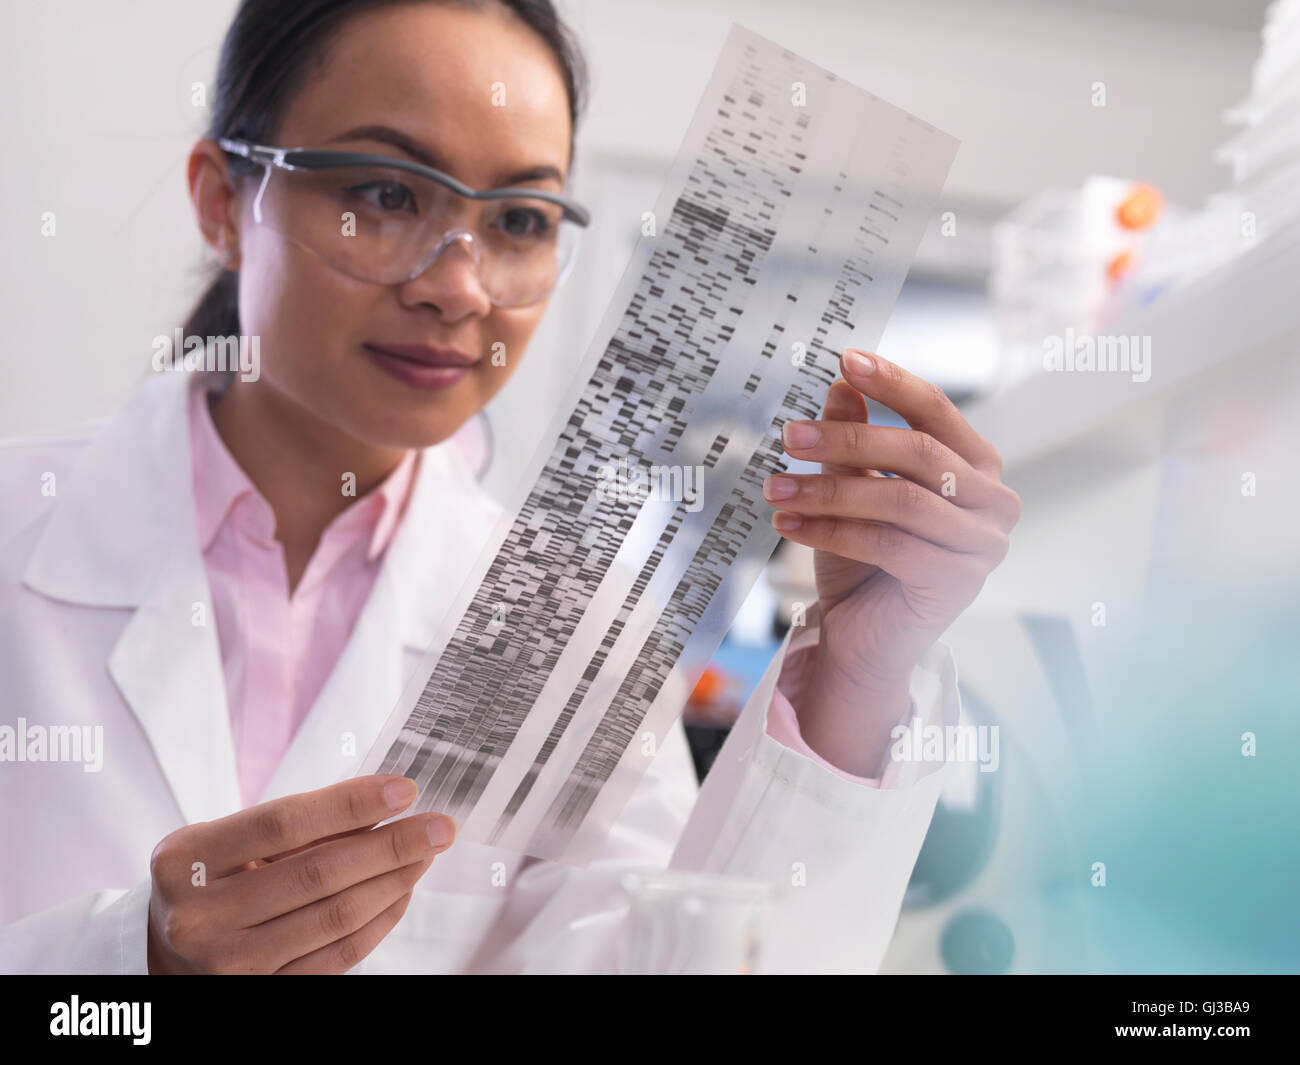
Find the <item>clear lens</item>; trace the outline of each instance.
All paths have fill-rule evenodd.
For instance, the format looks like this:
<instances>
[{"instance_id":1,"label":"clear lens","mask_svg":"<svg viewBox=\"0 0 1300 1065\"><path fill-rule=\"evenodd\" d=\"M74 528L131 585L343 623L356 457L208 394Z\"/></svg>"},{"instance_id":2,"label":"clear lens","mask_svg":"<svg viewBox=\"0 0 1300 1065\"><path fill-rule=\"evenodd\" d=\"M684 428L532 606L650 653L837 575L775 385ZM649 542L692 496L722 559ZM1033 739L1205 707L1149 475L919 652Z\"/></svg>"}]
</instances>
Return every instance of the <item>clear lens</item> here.
<instances>
[{"instance_id":1,"label":"clear lens","mask_svg":"<svg viewBox=\"0 0 1300 1065\"><path fill-rule=\"evenodd\" d=\"M371 165L320 170L288 170L272 168L258 195L259 220L351 277L376 283L399 284L420 275L453 245L471 244L480 283L491 302L500 306L523 306L545 298L567 272L577 245L577 227L564 218L561 206L525 196L500 200L473 200L431 180L400 170Z\"/></svg>"}]
</instances>

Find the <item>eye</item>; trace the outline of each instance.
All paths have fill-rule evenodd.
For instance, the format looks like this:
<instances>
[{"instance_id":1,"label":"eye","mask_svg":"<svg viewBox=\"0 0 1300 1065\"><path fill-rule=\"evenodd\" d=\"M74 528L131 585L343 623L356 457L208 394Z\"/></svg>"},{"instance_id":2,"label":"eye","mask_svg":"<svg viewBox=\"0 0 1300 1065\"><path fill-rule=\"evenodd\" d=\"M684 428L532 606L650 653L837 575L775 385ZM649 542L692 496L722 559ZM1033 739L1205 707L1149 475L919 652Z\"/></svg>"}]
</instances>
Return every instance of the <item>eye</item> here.
<instances>
[{"instance_id":1,"label":"eye","mask_svg":"<svg viewBox=\"0 0 1300 1065\"><path fill-rule=\"evenodd\" d=\"M543 238L550 232L551 223L547 216L539 209L531 207L513 206L506 209L498 218L497 223L507 235L517 238Z\"/></svg>"},{"instance_id":2,"label":"eye","mask_svg":"<svg viewBox=\"0 0 1300 1065\"><path fill-rule=\"evenodd\" d=\"M410 188L400 182L389 180L375 180L349 187L345 190L349 195L359 197L384 211L404 211L408 213L416 213L418 206L415 195Z\"/></svg>"}]
</instances>

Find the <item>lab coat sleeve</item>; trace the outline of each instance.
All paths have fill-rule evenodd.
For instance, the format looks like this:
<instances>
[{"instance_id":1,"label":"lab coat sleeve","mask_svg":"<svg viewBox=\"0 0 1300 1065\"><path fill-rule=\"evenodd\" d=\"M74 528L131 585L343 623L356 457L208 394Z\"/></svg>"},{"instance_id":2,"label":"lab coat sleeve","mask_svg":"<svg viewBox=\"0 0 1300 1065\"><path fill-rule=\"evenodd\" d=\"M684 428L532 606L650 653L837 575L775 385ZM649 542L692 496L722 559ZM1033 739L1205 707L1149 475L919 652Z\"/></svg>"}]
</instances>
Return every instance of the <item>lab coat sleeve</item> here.
<instances>
[{"instance_id":1,"label":"lab coat sleeve","mask_svg":"<svg viewBox=\"0 0 1300 1065\"><path fill-rule=\"evenodd\" d=\"M770 736L765 727L777 682L796 631L802 647L818 638L816 625L790 631L732 731L700 789L696 788L685 734L678 722L611 830L604 852L584 870L532 858L520 869L504 912L473 962L472 972L618 972L621 928L627 906L618 881L632 867L669 867L762 879L774 883L780 893L764 943L761 972L876 972L893 932L907 884L939 795L943 762L890 762L880 780L849 777ZM959 711L955 665L948 647L938 642L927 651L911 677L911 724L956 725Z\"/></svg>"},{"instance_id":2,"label":"lab coat sleeve","mask_svg":"<svg viewBox=\"0 0 1300 1065\"><path fill-rule=\"evenodd\" d=\"M77 897L57 906L29 915L0 929L0 972L31 974L84 974L147 975L147 925L151 883L148 877L131 889L104 890Z\"/></svg>"}]
</instances>

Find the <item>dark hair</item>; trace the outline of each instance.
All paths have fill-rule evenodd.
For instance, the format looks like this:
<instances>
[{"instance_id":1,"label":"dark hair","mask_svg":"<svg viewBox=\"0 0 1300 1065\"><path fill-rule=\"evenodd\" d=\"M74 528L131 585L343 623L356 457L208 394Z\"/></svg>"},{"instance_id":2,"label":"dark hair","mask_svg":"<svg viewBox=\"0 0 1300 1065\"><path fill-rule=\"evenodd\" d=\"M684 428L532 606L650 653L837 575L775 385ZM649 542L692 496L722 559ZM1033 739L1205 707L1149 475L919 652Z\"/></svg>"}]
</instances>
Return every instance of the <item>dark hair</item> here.
<instances>
[{"instance_id":1,"label":"dark hair","mask_svg":"<svg viewBox=\"0 0 1300 1065\"><path fill-rule=\"evenodd\" d=\"M410 0L242 0L224 39L220 55L211 118L203 136L210 138L230 137L266 144L292 96L310 71L313 62L321 59L334 33L354 14ZM575 129L585 101L587 82L586 64L575 38L559 17L551 0L430 0L474 8L498 6L511 12L543 40L560 64L568 96L570 117ZM185 335L239 335L237 272L221 268L184 322ZM228 155L233 174L254 172L256 164Z\"/></svg>"}]
</instances>

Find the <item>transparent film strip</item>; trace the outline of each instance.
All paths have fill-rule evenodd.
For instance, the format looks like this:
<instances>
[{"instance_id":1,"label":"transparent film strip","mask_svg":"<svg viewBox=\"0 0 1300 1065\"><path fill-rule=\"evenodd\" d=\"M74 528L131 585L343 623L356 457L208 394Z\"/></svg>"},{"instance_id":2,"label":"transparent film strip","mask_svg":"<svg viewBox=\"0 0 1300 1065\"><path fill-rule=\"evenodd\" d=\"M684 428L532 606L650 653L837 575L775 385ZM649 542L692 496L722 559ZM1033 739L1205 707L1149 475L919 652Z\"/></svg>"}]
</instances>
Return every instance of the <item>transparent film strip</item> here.
<instances>
[{"instance_id":1,"label":"transparent film strip","mask_svg":"<svg viewBox=\"0 0 1300 1065\"><path fill-rule=\"evenodd\" d=\"M585 865L598 850L779 540L761 484L773 471L815 472L817 466L785 457L779 435L785 420L818 418L845 346L875 348L951 165L958 142L929 125L743 28L733 27L655 207L657 233L641 239L570 391L406 691L359 771L402 773L421 785L413 811L439 810L457 818L462 838L576 865Z\"/></svg>"}]
</instances>

